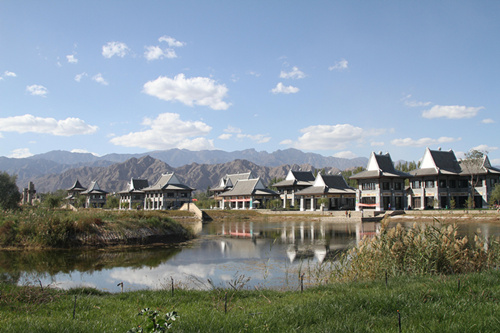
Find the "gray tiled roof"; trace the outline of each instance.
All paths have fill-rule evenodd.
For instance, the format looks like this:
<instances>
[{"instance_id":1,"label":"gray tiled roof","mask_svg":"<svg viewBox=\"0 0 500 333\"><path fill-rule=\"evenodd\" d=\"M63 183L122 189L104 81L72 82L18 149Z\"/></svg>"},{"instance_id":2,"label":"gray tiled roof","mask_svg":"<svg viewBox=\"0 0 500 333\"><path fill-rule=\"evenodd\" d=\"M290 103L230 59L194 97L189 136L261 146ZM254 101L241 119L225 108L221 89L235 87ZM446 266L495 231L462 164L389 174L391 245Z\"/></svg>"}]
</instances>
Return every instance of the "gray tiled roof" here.
<instances>
[{"instance_id":1,"label":"gray tiled roof","mask_svg":"<svg viewBox=\"0 0 500 333\"><path fill-rule=\"evenodd\" d=\"M461 169L459 164L453 151L429 150L436 167L443 171L450 173L460 173Z\"/></svg>"},{"instance_id":2,"label":"gray tiled roof","mask_svg":"<svg viewBox=\"0 0 500 333\"><path fill-rule=\"evenodd\" d=\"M174 175L174 173L168 173L166 174L162 174L162 175L158 181L153 185L142 189L145 191L150 191L169 190L167 189L176 190L194 190L194 189L186 185L178 183L174 183L174 181L178 179Z\"/></svg>"},{"instance_id":3,"label":"gray tiled roof","mask_svg":"<svg viewBox=\"0 0 500 333\"><path fill-rule=\"evenodd\" d=\"M104 194L108 193L108 192L101 189L100 188L97 182L98 181L93 181L89 187L86 191L82 192L82 194L93 194L97 193Z\"/></svg>"},{"instance_id":4,"label":"gray tiled roof","mask_svg":"<svg viewBox=\"0 0 500 333\"><path fill-rule=\"evenodd\" d=\"M342 175L321 175L322 178L326 186L320 186L316 185L308 187L302 190L297 192L296 195L301 195L324 194L355 194L355 190L353 188L349 187Z\"/></svg>"},{"instance_id":5,"label":"gray tiled roof","mask_svg":"<svg viewBox=\"0 0 500 333\"><path fill-rule=\"evenodd\" d=\"M277 195L276 192L266 188L261 185L260 178L254 178L256 179L239 180L231 190L220 195L223 196L245 196L258 194L263 195ZM261 186L258 188L259 183Z\"/></svg>"},{"instance_id":6,"label":"gray tiled roof","mask_svg":"<svg viewBox=\"0 0 500 333\"><path fill-rule=\"evenodd\" d=\"M67 189L69 190L80 191L84 191L87 189L83 187L80 183L78 179L77 179L71 188Z\"/></svg>"}]
</instances>

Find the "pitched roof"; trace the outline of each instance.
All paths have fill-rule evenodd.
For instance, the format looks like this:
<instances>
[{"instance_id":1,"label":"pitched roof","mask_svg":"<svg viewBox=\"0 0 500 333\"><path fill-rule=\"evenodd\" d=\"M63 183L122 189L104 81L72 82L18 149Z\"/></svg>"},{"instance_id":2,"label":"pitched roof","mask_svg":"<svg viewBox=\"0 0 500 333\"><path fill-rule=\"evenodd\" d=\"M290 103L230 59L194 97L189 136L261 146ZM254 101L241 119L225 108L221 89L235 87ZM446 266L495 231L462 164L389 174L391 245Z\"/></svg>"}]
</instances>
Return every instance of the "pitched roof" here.
<instances>
[{"instance_id":1,"label":"pitched roof","mask_svg":"<svg viewBox=\"0 0 500 333\"><path fill-rule=\"evenodd\" d=\"M453 151L429 150L431 149L427 148L422 159L421 168L412 171L409 173L415 176L436 175L441 174L457 174L457 175L461 172L461 168L459 164Z\"/></svg>"},{"instance_id":2,"label":"pitched roof","mask_svg":"<svg viewBox=\"0 0 500 333\"><path fill-rule=\"evenodd\" d=\"M130 183L127 184L127 189L124 190L118 193L143 193L142 189L143 189L149 186L148 180L146 179L136 179L132 178L130 182Z\"/></svg>"},{"instance_id":3,"label":"pitched roof","mask_svg":"<svg viewBox=\"0 0 500 333\"><path fill-rule=\"evenodd\" d=\"M162 174L160 178L154 185L147 187L143 188L143 191L168 190L194 190L194 189L188 186L181 183L174 173L168 173L166 174Z\"/></svg>"},{"instance_id":4,"label":"pitched roof","mask_svg":"<svg viewBox=\"0 0 500 333\"><path fill-rule=\"evenodd\" d=\"M350 179L377 178L383 177L402 178L409 178L412 176L409 174L395 169L393 162L389 153L383 154L381 152L378 154L372 152L369 160L367 166L367 170L363 171L351 176Z\"/></svg>"},{"instance_id":5,"label":"pitched roof","mask_svg":"<svg viewBox=\"0 0 500 333\"><path fill-rule=\"evenodd\" d=\"M274 184L272 185L275 187L283 187L296 185L301 186L310 186L314 182L315 178L312 172L310 171L296 171L290 170L287 175L285 179L281 181Z\"/></svg>"},{"instance_id":6,"label":"pitched roof","mask_svg":"<svg viewBox=\"0 0 500 333\"><path fill-rule=\"evenodd\" d=\"M263 184L259 177L252 179L247 179L249 180L241 179L237 181L237 182L231 190L220 195L222 196L245 196L258 194L259 195L277 195L276 192L266 188Z\"/></svg>"},{"instance_id":7,"label":"pitched roof","mask_svg":"<svg viewBox=\"0 0 500 333\"><path fill-rule=\"evenodd\" d=\"M86 191L82 192L82 194L93 194L97 193L104 194L108 193L108 192L101 189L100 188L97 182L98 181L92 181L89 187Z\"/></svg>"},{"instance_id":8,"label":"pitched roof","mask_svg":"<svg viewBox=\"0 0 500 333\"><path fill-rule=\"evenodd\" d=\"M302 190L297 192L296 195L301 195L324 194L355 194L355 189L354 189L348 185L342 175L324 175L318 174L315 181L313 185Z\"/></svg>"},{"instance_id":9,"label":"pitched roof","mask_svg":"<svg viewBox=\"0 0 500 333\"><path fill-rule=\"evenodd\" d=\"M500 174L500 169L496 168L492 166L487 155L484 155L482 159L476 163L468 163L462 159L459 163L462 170L461 175L469 175L473 174L477 175L482 174L480 175L489 174Z\"/></svg>"},{"instance_id":10,"label":"pitched roof","mask_svg":"<svg viewBox=\"0 0 500 333\"><path fill-rule=\"evenodd\" d=\"M73 185L73 186L68 189L69 192L71 190L76 191L84 191L87 189L83 187L80 183L78 179L77 179Z\"/></svg>"},{"instance_id":11,"label":"pitched roof","mask_svg":"<svg viewBox=\"0 0 500 333\"><path fill-rule=\"evenodd\" d=\"M223 177L221 179L218 184L209 190L216 191L223 191L234 186L237 182L239 180L246 180L254 178L251 171L250 172L233 174L227 174Z\"/></svg>"}]
</instances>

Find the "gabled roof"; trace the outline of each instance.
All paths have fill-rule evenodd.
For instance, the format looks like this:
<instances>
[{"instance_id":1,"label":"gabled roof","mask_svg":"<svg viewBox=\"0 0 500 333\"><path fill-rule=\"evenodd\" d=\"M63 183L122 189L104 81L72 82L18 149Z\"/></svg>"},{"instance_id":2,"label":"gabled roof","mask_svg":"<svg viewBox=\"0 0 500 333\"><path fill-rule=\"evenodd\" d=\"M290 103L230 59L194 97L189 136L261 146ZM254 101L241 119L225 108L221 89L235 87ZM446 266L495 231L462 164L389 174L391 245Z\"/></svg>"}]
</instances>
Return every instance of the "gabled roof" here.
<instances>
[{"instance_id":1,"label":"gabled roof","mask_svg":"<svg viewBox=\"0 0 500 333\"><path fill-rule=\"evenodd\" d=\"M459 163L461 167L462 170L461 175L469 175L473 174L477 175L492 174L500 174L500 169L496 168L492 166L487 155L484 155L482 160L478 162L475 166L474 163L468 164L462 160Z\"/></svg>"},{"instance_id":2,"label":"gabled roof","mask_svg":"<svg viewBox=\"0 0 500 333\"><path fill-rule=\"evenodd\" d=\"M99 185L98 185L97 181L92 181L89 187L86 191L82 192L82 194L94 194L98 193L100 194L104 194L109 193L105 191L100 189Z\"/></svg>"},{"instance_id":3,"label":"gabled roof","mask_svg":"<svg viewBox=\"0 0 500 333\"><path fill-rule=\"evenodd\" d=\"M245 180L252 179L254 178L252 174L252 172L248 172L244 173L232 174L227 174L223 177L220 180L218 185L210 189L210 190L215 191L223 191L233 187L237 182L239 180Z\"/></svg>"},{"instance_id":4,"label":"gabled roof","mask_svg":"<svg viewBox=\"0 0 500 333\"><path fill-rule=\"evenodd\" d=\"M302 195L325 194L356 194L355 189L349 186L348 185L342 175L324 175L318 174L315 181L313 185L302 190L297 192L296 195Z\"/></svg>"},{"instance_id":5,"label":"gabled roof","mask_svg":"<svg viewBox=\"0 0 500 333\"><path fill-rule=\"evenodd\" d=\"M409 174L395 169L393 162L389 153L383 154L382 153L376 154L372 152L369 159L366 170L351 176L350 179L379 178L383 177L400 178L409 178L412 176Z\"/></svg>"},{"instance_id":6,"label":"gabled roof","mask_svg":"<svg viewBox=\"0 0 500 333\"><path fill-rule=\"evenodd\" d=\"M457 175L462 171L459 163L457 160L453 150L446 151L438 150L431 150L427 147L422 160L421 166L418 170L413 170L409 173L415 176L438 175L440 174L447 175L455 174Z\"/></svg>"},{"instance_id":7,"label":"gabled roof","mask_svg":"<svg viewBox=\"0 0 500 333\"><path fill-rule=\"evenodd\" d=\"M143 188L143 191L147 191L170 190L194 190L194 189L188 186L181 183L174 173L168 173L166 174L162 174L162 175L158 181L153 185L148 187Z\"/></svg>"},{"instance_id":8,"label":"gabled roof","mask_svg":"<svg viewBox=\"0 0 500 333\"><path fill-rule=\"evenodd\" d=\"M149 186L149 183L147 179L137 179L131 178L131 182L127 184L127 189L123 191L119 192L120 193L142 193L145 191L141 191L145 188Z\"/></svg>"},{"instance_id":9,"label":"gabled roof","mask_svg":"<svg viewBox=\"0 0 500 333\"><path fill-rule=\"evenodd\" d=\"M276 192L266 188L263 184L259 177L252 179L247 180L243 179L238 180L232 189L220 195L222 196L238 196L261 195L277 195Z\"/></svg>"},{"instance_id":10,"label":"gabled roof","mask_svg":"<svg viewBox=\"0 0 500 333\"><path fill-rule=\"evenodd\" d=\"M78 179L77 179L73 185L73 186L68 189L68 191L84 191L87 189L83 187L80 183Z\"/></svg>"},{"instance_id":11,"label":"gabled roof","mask_svg":"<svg viewBox=\"0 0 500 333\"><path fill-rule=\"evenodd\" d=\"M296 171L290 170L287 175L285 179L281 181L274 184L272 185L275 187L283 187L296 185L299 186L311 186L315 179L313 173L310 171Z\"/></svg>"}]
</instances>

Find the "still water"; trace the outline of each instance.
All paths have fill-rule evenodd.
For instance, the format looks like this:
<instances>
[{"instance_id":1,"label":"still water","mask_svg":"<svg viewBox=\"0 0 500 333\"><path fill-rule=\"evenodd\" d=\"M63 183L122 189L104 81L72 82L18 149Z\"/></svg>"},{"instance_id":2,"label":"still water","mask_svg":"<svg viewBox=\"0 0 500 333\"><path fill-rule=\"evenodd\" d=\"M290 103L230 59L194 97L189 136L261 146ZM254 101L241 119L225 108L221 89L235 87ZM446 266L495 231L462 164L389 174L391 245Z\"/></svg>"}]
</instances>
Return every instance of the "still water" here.
<instances>
[{"instance_id":1,"label":"still water","mask_svg":"<svg viewBox=\"0 0 500 333\"><path fill-rule=\"evenodd\" d=\"M270 288L295 289L299 287L299 275L306 272L309 279L318 269L318 265L331 263L339 253L355 245L366 235L373 235L380 229L380 223L287 222L282 223L237 221L192 225L198 234L197 239L185 243L168 246L120 250L112 249L77 251L31 251L26 253L0 251L0 279L21 285L32 284L68 289L72 287L85 286L118 293L123 282L123 290L170 288L172 284L189 288L208 289L212 287L227 287L243 285L247 288L261 287ZM459 225L460 233L472 235L479 228L484 236L500 235L500 227L496 225L474 223Z\"/></svg>"}]
</instances>

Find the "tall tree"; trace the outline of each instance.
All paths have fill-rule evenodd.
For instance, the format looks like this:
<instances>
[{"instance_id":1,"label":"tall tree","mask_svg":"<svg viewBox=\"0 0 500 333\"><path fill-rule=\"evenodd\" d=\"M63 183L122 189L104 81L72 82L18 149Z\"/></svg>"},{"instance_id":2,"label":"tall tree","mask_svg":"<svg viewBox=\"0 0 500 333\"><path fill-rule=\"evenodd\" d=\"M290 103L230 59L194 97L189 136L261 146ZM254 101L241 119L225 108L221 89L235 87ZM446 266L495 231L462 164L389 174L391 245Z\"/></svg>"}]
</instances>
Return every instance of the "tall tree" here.
<instances>
[{"instance_id":1,"label":"tall tree","mask_svg":"<svg viewBox=\"0 0 500 333\"><path fill-rule=\"evenodd\" d=\"M470 182L471 190L468 204L469 208L475 208L475 202L474 198L475 192L475 188L479 180L479 174L484 161L484 156L488 153L475 149L470 149L465 155L461 162L462 168L466 175L470 177Z\"/></svg>"},{"instance_id":2,"label":"tall tree","mask_svg":"<svg viewBox=\"0 0 500 333\"><path fill-rule=\"evenodd\" d=\"M21 198L21 195L16 184L17 175L12 175L12 176L5 172L0 172L0 209L5 210L14 209L19 207L19 203Z\"/></svg>"}]
</instances>

